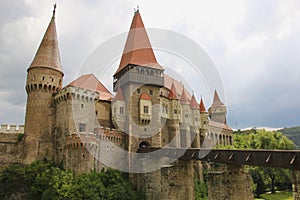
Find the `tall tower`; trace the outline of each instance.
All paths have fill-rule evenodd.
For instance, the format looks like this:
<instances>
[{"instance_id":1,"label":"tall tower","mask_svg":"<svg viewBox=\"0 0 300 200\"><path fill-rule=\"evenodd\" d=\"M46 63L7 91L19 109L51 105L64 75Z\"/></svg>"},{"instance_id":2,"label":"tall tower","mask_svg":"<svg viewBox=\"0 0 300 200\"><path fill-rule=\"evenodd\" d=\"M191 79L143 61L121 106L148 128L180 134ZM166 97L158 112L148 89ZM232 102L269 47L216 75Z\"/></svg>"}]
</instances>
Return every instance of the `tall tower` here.
<instances>
[{"instance_id":1,"label":"tall tower","mask_svg":"<svg viewBox=\"0 0 300 200\"><path fill-rule=\"evenodd\" d=\"M209 112L209 116L211 120L217 122L225 124L227 123L226 120L227 109L225 105L220 99L218 94L216 90L215 90L213 102L211 106L208 111Z\"/></svg>"},{"instance_id":2,"label":"tall tower","mask_svg":"<svg viewBox=\"0 0 300 200\"><path fill-rule=\"evenodd\" d=\"M129 152L136 152L140 145L145 145L145 144L158 147L161 145L159 129L160 127L160 88L164 86L164 78L163 73L164 69L158 64L141 17L138 9L134 14L134 16L130 28L122 57L118 68L113 77L113 83L114 91L118 91L119 87L122 90L126 104L125 113L125 132L130 135L129 138L127 147ZM143 135L141 139L136 133Z\"/></svg>"},{"instance_id":3,"label":"tall tower","mask_svg":"<svg viewBox=\"0 0 300 200\"><path fill-rule=\"evenodd\" d=\"M23 159L24 163L28 164L38 159L46 158L51 160L53 156L54 139L52 135L53 131L55 110L53 103L53 95L62 88L63 74L60 60L58 44L55 21L55 6L53 11L53 15L46 31L40 45L32 62L27 71L27 80L26 85L27 99L25 123L25 148L23 154Z\"/></svg>"}]
</instances>

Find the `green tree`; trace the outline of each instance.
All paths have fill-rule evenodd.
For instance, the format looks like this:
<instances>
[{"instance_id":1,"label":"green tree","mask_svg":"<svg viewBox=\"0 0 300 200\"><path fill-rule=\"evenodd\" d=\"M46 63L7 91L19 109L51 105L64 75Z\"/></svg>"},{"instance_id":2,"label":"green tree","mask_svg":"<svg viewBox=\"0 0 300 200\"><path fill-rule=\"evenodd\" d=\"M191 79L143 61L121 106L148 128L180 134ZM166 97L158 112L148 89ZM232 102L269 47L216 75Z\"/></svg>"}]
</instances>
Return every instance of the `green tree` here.
<instances>
[{"instance_id":1,"label":"green tree","mask_svg":"<svg viewBox=\"0 0 300 200\"><path fill-rule=\"evenodd\" d=\"M264 130L258 130L254 130L248 131L244 133L240 131L234 134L234 147L240 149L277 149L288 150L295 149L294 143L286 137L286 136L279 132L274 131L272 132ZM255 185L255 191L256 197L263 193L268 189L274 194L277 187L278 190L284 190L288 188L291 188L291 184L290 179L288 174L288 170L282 169L269 168L257 167L247 167L252 177L253 181Z\"/></svg>"},{"instance_id":2,"label":"green tree","mask_svg":"<svg viewBox=\"0 0 300 200\"><path fill-rule=\"evenodd\" d=\"M125 177L127 175L118 171L110 169L99 173L94 171L78 175L74 175L72 172L64 170L56 166L53 162L42 161L38 161L30 165L12 165L0 173L0 199L10 199L11 196L17 194L23 194L22 199L63 200L79 200L83 199L108 200L129 200L144 199L144 195L136 193L132 186Z\"/></svg>"}]
</instances>

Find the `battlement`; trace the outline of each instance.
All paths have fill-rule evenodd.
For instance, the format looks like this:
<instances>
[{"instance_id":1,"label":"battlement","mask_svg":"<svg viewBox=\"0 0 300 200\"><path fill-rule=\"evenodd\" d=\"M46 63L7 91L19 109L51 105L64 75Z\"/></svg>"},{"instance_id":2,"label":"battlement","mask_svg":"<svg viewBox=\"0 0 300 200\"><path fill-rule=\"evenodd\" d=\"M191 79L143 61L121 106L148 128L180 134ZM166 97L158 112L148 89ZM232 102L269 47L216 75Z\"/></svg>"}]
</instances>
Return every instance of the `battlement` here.
<instances>
[{"instance_id":1,"label":"battlement","mask_svg":"<svg viewBox=\"0 0 300 200\"><path fill-rule=\"evenodd\" d=\"M98 92L85 89L79 88L72 86L68 86L66 87L65 87L61 90L58 93L55 97L55 100L57 103L63 100L65 100L71 97L74 99L80 100L80 99L84 100L84 99L88 101L92 101L99 98L99 94Z\"/></svg>"},{"instance_id":2,"label":"battlement","mask_svg":"<svg viewBox=\"0 0 300 200\"><path fill-rule=\"evenodd\" d=\"M1 125L0 132L0 143L18 143L22 138L24 134L24 125L12 125L4 124L6 125Z\"/></svg>"},{"instance_id":3,"label":"battlement","mask_svg":"<svg viewBox=\"0 0 300 200\"><path fill-rule=\"evenodd\" d=\"M123 146L124 144L125 139L124 137L124 133L118 131L114 129L111 129L103 127L98 127L100 128L96 128L94 133L78 133L80 134L74 133L66 136L66 143L68 148L73 147L83 147L89 145L97 145L101 142L110 142L118 146Z\"/></svg>"},{"instance_id":4,"label":"battlement","mask_svg":"<svg viewBox=\"0 0 300 200\"><path fill-rule=\"evenodd\" d=\"M10 133L14 134L12 133L20 134L24 133L24 130L25 126L23 125L15 125L3 124L1 125L0 126L0 134L3 133Z\"/></svg>"}]
</instances>

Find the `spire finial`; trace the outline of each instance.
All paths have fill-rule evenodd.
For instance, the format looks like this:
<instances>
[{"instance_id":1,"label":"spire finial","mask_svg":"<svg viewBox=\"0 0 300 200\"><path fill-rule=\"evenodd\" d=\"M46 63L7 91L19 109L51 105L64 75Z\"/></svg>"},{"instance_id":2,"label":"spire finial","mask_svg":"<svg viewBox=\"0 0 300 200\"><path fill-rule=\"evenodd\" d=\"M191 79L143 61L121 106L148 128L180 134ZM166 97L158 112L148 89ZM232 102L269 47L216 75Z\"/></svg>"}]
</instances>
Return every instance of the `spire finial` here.
<instances>
[{"instance_id":1,"label":"spire finial","mask_svg":"<svg viewBox=\"0 0 300 200\"><path fill-rule=\"evenodd\" d=\"M138 13L139 11L139 6L138 3L136 8L134 8L134 13Z\"/></svg>"},{"instance_id":2,"label":"spire finial","mask_svg":"<svg viewBox=\"0 0 300 200\"><path fill-rule=\"evenodd\" d=\"M53 12L53 18L55 16L56 8L57 7L56 2L53 7L54 7Z\"/></svg>"}]
</instances>

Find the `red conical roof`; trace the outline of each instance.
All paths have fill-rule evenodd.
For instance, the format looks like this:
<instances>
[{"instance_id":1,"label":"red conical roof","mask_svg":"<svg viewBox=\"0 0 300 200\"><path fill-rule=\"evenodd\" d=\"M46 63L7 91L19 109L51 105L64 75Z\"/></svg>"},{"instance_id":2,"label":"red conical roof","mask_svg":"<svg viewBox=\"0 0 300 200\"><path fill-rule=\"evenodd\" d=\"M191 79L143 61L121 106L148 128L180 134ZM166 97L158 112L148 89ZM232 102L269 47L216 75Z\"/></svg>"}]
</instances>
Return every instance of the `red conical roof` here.
<instances>
[{"instance_id":1,"label":"red conical roof","mask_svg":"<svg viewBox=\"0 0 300 200\"><path fill-rule=\"evenodd\" d=\"M222 102L221 101L218 94L216 90L215 90L213 102L211 107L220 106L224 106L224 103Z\"/></svg>"},{"instance_id":2,"label":"red conical roof","mask_svg":"<svg viewBox=\"0 0 300 200\"><path fill-rule=\"evenodd\" d=\"M62 68L60 59L58 43L55 21L55 10L54 10L52 18L50 22L42 40L34 58L29 68L29 69L35 67L46 67L55 69L61 72L62 72Z\"/></svg>"},{"instance_id":3,"label":"red conical roof","mask_svg":"<svg viewBox=\"0 0 300 200\"><path fill-rule=\"evenodd\" d=\"M190 103L190 107L193 109L199 109L199 105L197 103L194 95L192 95L191 102Z\"/></svg>"},{"instance_id":4,"label":"red conical roof","mask_svg":"<svg viewBox=\"0 0 300 200\"><path fill-rule=\"evenodd\" d=\"M129 64L144 66L151 67L157 69L163 70L163 68L158 64L156 59L150 42L146 31L140 14L139 11L136 11L133 18L123 53L120 63L119 67L115 73L114 75L115 75L123 69Z\"/></svg>"},{"instance_id":5,"label":"red conical roof","mask_svg":"<svg viewBox=\"0 0 300 200\"><path fill-rule=\"evenodd\" d=\"M201 113L206 112L206 109L202 98L201 97L200 106L200 111Z\"/></svg>"},{"instance_id":6,"label":"red conical roof","mask_svg":"<svg viewBox=\"0 0 300 200\"><path fill-rule=\"evenodd\" d=\"M72 86L80 88L99 92L99 99L104 100L108 100L113 97L112 96L112 95L106 87L92 74L86 74L88 75L83 75L78 78L70 83L68 86Z\"/></svg>"},{"instance_id":7,"label":"red conical roof","mask_svg":"<svg viewBox=\"0 0 300 200\"><path fill-rule=\"evenodd\" d=\"M171 99L178 99L177 93L175 88L174 83L172 83L171 88L169 92L168 98Z\"/></svg>"},{"instance_id":8,"label":"red conical roof","mask_svg":"<svg viewBox=\"0 0 300 200\"><path fill-rule=\"evenodd\" d=\"M124 101L125 99L123 95L123 93L120 87L119 87L116 94L115 99L114 97L113 101L121 100L119 101Z\"/></svg>"},{"instance_id":9,"label":"red conical roof","mask_svg":"<svg viewBox=\"0 0 300 200\"><path fill-rule=\"evenodd\" d=\"M183 88L182 95L180 99L181 104L190 104L190 101L187 96L187 93L184 87Z\"/></svg>"}]
</instances>

